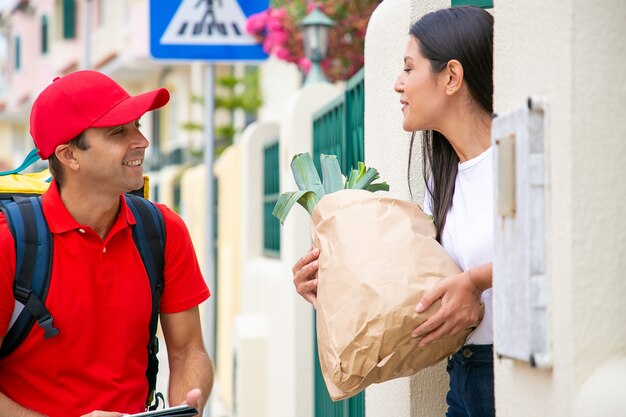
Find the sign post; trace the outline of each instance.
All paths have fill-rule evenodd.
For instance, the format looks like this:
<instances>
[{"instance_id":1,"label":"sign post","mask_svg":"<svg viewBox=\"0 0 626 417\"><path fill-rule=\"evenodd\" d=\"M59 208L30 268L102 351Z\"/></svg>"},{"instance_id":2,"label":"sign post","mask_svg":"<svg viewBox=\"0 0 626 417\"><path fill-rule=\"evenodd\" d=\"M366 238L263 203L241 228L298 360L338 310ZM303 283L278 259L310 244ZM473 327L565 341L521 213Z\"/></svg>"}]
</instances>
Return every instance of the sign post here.
<instances>
[{"instance_id":1,"label":"sign post","mask_svg":"<svg viewBox=\"0 0 626 417\"><path fill-rule=\"evenodd\" d=\"M206 187L206 215L204 267L205 280L212 291L216 288L214 249L215 194L213 173L214 151L214 78L214 63L258 62L265 60L267 56L255 38L246 33L245 28L247 16L268 9L270 0L182 0L174 1L150 0L150 53L153 60L176 61L206 61L204 77L204 162L207 170ZM205 310L204 340L208 351L215 361L216 309L216 297L211 297ZM211 417L211 398L204 410L204 417Z\"/></svg>"}]
</instances>

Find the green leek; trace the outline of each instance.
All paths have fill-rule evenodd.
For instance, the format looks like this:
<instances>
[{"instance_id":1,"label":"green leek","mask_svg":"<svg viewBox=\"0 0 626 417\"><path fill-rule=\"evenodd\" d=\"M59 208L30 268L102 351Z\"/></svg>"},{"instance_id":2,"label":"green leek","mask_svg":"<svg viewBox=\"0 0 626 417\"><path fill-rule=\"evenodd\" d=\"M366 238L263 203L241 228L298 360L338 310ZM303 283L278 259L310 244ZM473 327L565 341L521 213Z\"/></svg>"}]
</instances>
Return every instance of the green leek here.
<instances>
[{"instance_id":1,"label":"green leek","mask_svg":"<svg viewBox=\"0 0 626 417\"><path fill-rule=\"evenodd\" d=\"M310 216L317 204L325 195L345 189L364 189L372 192L379 191L389 191L389 186L385 182L374 183L379 177L378 171L373 168L367 168L364 163L358 162L357 169L351 171L344 183L344 179L336 155L320 155L320 163L322 170L322 182L309 153L302 153L294 156L291 163L292 172L299 191L282 193L279 198L272 213L283 224L289 212L296 202L306 209Z\"/></svg>"}]
</instances>

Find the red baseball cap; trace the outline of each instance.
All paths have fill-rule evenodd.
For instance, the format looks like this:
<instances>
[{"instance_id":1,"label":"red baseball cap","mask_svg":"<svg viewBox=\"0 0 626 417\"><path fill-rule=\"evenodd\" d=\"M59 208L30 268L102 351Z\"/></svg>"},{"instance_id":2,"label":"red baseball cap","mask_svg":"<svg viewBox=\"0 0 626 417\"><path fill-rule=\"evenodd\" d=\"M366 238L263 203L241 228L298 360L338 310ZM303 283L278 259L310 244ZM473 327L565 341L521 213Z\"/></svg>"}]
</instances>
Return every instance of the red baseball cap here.
<instances>
[{"instance_id":1,"label":"red baseball cap","mask_svg":"<svg viewBox=\"0 0 626 417\"><path fill-rule=\"evenodd\" d=\"M57 146L69 142L89 127L106 127L122 125L137 119L147 112L162 107L169 101L170 94L164 87L138 95L132 96L113 80L100 72L88 70L74 72L62 77L57 77L37 98L33 104L30 117L30 132L41 158L46 159L53 154Z\"/></svg>"}]
</instances>

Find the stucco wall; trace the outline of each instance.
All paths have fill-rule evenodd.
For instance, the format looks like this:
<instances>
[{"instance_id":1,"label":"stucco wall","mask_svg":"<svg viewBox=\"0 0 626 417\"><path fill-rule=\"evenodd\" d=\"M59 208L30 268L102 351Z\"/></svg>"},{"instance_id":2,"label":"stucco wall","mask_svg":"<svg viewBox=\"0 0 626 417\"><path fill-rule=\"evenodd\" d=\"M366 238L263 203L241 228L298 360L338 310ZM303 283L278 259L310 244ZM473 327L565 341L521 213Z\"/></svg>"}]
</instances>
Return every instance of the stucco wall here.
<instances>
[{"instance_id":1,"label":"stucco wall","mask_svg":"<svg viewBox=\"0 0 626 417\"><path fill-rule=\"evenodd\" d=\"M370 20L367 31L365 49L365 163L379 169L382 178L390 184L390 193L395 197L412 200L421 205L424 189L422 176L421 155L419 151L421 136L416 133L410 170L410 192L407 179L410 135L402 129L402 116L398 94L393 90L395 82L403 67L404 53L408 39L409 24L425 13L449 6L450 1L385 0L375 11ZM404 378L373 386L366 390L366 416L371 417L442 416L445 412L445 397L448 381L443 362L410 378Z\"/></svg>"},{"instance_id":2,"label":"stucco wall","mask_svg":"<svg viewBox=\"0 0 626 417\"><path fill-rule=\"evenodd\" d=\"M399 198L410 198L407 183L407 169L410 135L402 130L402 116L398 94L393 91L395 81L402 70L404 53L407 41L412 6L410 0L387 0L379 5L370 18L365 39L365 155L366 163L378 169L383 180L390 184L390 193Z\"/></svg>"},{"instance_id":3,"label":"stucco wall","mask_svg":"<svg viewBox=\"0 0 626 417\"><path fill-rule=\"evenodd\" d=\"M301 85L302 81L302 76L295 64L292 64L281 61L271 55L259 68L261 73L260 78L260 87L263 100L263 104L259 111L259 119L264 121L278 122L281 118L287 103L292 96L297 92Z\"/></svg>"},{"instance_id":4,"label":"stucco wall","mask_svg":"<svg viewBox=\"0 0 626 417\"><path fill-rule=\"evenodd\" d=\"M0 126L0 171L2 171L14 168L14 164L18 161L14 161L13 154L13 144L11 140L11 126L7 123L2 123Z\"/></svg>"},{"instance_id":5,"label":"stucco wall","mask_svg":"<svg viewBox=\"0 0 626 417\"><path fill-rule=\"evenodd\" d=\"M206 246L205 238L206 222L206 185L207 171L206 166L203 164L187 169L184 173L181 179L181 200L182 216L189 228L190 236L194 246L200 267L205 278L207 274L205 270L206 264L205 260Z\"/></svg>"},{"instance_id":6,"label":"stucco wall","mask_svg":"<svg viewBox=\"0 0 626 417\"><path fill-rule=\"evenodd\" d=\"M237 321L254 316L267 325L267 336L265 342L268 349L258 357L258 363L255 369L239 369L237 378L251 378L256 374L260 380L255 383L264 385L262 389L266 399L263 410L258 410L258 416L283 415L291 410L293 395L286 394L287 401L281 402L276 394L286 379L285 374L290 362L281 363L280 359L286 352L288 340L279 327L285 323L277 320L289 307L287 298L277 295L284 292L280 272L279 260L263 257L263 147L274 143L278 140L279 130L275 123L255 122L243 132L240 143L242 150L242 175L241 188L236 191L240 193L241 203L241 228L239 237L241 245L242 275L241 292L237 294L241 301L241 314L237 316ZM249 336L243 333L236 336L242 340ZM276 407L284 409L276 413ZM244 382L237 380L237 385Z\"/></svg>"},{"instance_id":7,"label":"stucco wall","mask_svg":"<svg viewBox=\"0 0 626 417\"><path fill-rule=\"evenodd\" d=\"M241 146L234 145L225 150L215 164L214 172L218 180L218 214L217 263L218 267L217 276L217 288L219 292L216 297L217 307L217 349L216 366L221 396L227 407L232 406L233 368L234 361L233 354L233 347L235 318L240 310L241 264L241 193L237 192L241 183Z\"/></svg>"},{"instance_id":8,"label":"stucco wall","mask_svg":"<svg viewBox=\"0 0 626 417\"><path fill-rule=\"evenodd\" d=\"M625 142L626 126L618 113L626 96L625 26L626 12L621 1L589 2L575 0L556 2L531 1L517 2L495 0L495 111L503 113L524 105L527 97L533 95L544 96L548 102L546 140L549 164L547 172L548 187L549 321L553 363L553 371L532 370L525 364L504 359L496 361L496 408L499 416L552 416L584 413L582 402L591 401L602 403L602 396L580 396L580 390L593 391L589 386L603 385L602 390L612 392L617 389L615 374L621 367L613 367L613 377L600 369L606 362L618 363L620 357L626 356L626 329L623 325L626 307L622 299L626 291L626 282L623 278L626 248L623 232L626 228L626 221L623 216L626 194L621 178L622 159L626 152ZM621 406L621 414L606 414L596 407L595 415L623 415L625 397L616 393L611 401Z\"/></svg>"}]
</instances>

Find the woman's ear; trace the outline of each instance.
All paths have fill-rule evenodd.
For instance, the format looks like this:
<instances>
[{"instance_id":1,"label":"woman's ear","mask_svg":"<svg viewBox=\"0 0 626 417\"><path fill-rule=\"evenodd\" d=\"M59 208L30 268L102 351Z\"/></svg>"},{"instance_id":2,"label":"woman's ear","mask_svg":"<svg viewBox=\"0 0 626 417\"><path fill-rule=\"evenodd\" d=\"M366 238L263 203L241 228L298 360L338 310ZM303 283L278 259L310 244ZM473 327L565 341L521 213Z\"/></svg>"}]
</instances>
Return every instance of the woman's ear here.
<instances>
[{"instance_id":1,"label":"woman's ear","mask_svg":"<svg viewBox=\"0 0 626 417\"><path fill-rule=\"evenodd\" d=\"M448 61L445 71L444 71L446 79L445 80L446 93L449 97L454 94L460 90L462 86L464 77L464 72L463 67L459 61L455 59Z\"/></svg>"},{"instance_id":2,"label":"woman's ear","mask_svg":"<svg viewBox=\"0 0 626 417\"><path fill-rule=\"evenodd\" d=\"M79 162L74 155L73 148L67 144L63 144L58 146L55 150L55 154L57 158L62 165L68 169L75 171L79 170Z\"/></svg>"}]
</instances>

